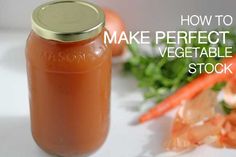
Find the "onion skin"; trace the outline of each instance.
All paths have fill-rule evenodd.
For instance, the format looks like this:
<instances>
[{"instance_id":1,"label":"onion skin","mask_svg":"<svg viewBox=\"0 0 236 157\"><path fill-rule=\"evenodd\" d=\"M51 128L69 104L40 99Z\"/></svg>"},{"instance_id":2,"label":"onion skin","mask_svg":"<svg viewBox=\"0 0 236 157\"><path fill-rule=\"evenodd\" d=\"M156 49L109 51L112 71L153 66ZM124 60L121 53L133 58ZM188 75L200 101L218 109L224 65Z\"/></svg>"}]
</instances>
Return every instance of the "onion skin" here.
<instances>
[{"instance_id":1,"label":"onion skin","mask_svg":"<svg viewBox=\"0 0 236 157\"><path fill-rule=\"evenodd\" d=\"M117 32L117 39L121 38L120 37L120 35L124 30L125 32L125 25L123 21L119 15L115 12L112 10L107 8L103 8L103 10L105 14L106 22L105 26L107 30L108 30L111 35L115 32ZM125 41L122 41L122 42L118 44L113 42L112 44L111 42L112 51L112 55L113 57L117 56L121 56L124 52L125 47L126 45Z\"/></svg>"}]
</instances>

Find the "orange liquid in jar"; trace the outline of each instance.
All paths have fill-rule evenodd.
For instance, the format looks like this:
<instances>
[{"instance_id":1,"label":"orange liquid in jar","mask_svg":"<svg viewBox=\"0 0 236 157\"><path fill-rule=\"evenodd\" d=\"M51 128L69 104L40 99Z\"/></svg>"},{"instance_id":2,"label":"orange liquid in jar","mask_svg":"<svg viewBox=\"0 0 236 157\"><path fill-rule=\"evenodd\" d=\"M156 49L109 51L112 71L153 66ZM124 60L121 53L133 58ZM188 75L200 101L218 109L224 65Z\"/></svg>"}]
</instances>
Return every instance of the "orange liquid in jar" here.
<instances>
[{"instance_id":1,"label":"orange liquid in jar","mask_svg":"<svg viewBox=\"0 0 236 157\"><path fill-rule=\"evenodd\" d=\"M30 107L31 122L32 134L36 142L41 148L50 153L62 156L88 155L96 150L103 144L108 132L109 124L111 68L111 51L108 45L104 45L103 36L104 30L98 35L91 39L74 42L63 42L44 39L32 31L27 41L26 53L28 80L29 87Z\"/></svg>"}]
</instances>

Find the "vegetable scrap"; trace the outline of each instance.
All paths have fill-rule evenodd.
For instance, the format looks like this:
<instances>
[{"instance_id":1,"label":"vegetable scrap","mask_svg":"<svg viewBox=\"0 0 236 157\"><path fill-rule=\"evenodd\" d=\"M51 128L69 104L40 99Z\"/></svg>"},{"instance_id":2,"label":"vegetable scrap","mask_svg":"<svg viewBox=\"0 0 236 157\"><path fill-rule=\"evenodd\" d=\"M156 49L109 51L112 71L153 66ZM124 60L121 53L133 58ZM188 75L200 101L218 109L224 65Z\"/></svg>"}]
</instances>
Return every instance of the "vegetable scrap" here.
<instances>
[{"instance_id":1,"label":"vegetable scrap","mask_svg":"<svg viewBox=\"0 0 236 157\"><path fill-rule=\"evenodd\" d=\"M128 45L131 56L124 64L124 71L129 74L133 75L138 81L138 86L143 89L144 95L144 100L153 99L158 103L164 100L168 96L175 92L179 88L190 82L194 79L200 75L199 66L195 73L189 73L188 65L191 63L199 64L197 63L209 63L216 64L220 62L222 58L217 57L192 57L170 58L166 55L160 56L158 52L158 47L166 48L175 46L175 44L168 44L167 39L163 39L158 45L154 42L150 46L151 50L147 51L142 49L135 43ZM189 47L199 47L202 49L212 47L219 47L221 56L226 56L227 52L223 49L228 46L232 46L232 50L233 54L236 53L236 30L232 28L233 29L224 29L225 31L229 31L230 33L226 35L227 45L220 42L215 45L210 44L212 43L199 44L197 38L192 38L190 44L185 44L184 42L180 42L177 46L182 48ZM210 52L207 52L208 56L210 55ZM212 69L206 69L210 71Z\"/></svg>"},{"instance_id":2,"label":"vegetable scrap","mask_svg":"<svg viewBox=\"0 0 236 157\"><path fill-rule=\"evenodd\" d=\"M170 137L166 140L165 144L165 148L170 151L180 152L184 151L188 151L195 148L200 145L209 144L215 147L222 148L226 147L229 148L236 148L236 111L232 110L228 115L221 114L216 112L217 98L217 93L211 89L207 89L202 92L194 98L184 104L178 111L174 120L172 128ZM227 83L223 90L227 90L227 88L233 88L231 84ZM236 92L230 94L233 94L236 96ZM224 100L228 97L224 96Z\"/></svg>"},{"instance_id":3,"label":"vegetable scrap","mask_svg":"<svg viewBox=\"0 0 236 157\"><path fill-rule=\"evenodd\" d=\"M139 123L143 123L154 118L162 116L164 114L177 106L181 104L182 101L185 101L190 100L195 97L198 93L211 87L212 87L218 83L220 83L228 80L228 79L233 77L233 74L229 73L225 73L219 74L215 73L211 74L206 74L206 73L200 75L187 84L180 88L175 92L171 95L169 96L161 102L157 104L148 111L142 115L139 119ZM228 58L223 60L222 62L226 64L232 64L232 67L233 73L236 73L236 56L235 54L232 58Z\"/></svg>"},{"instance_id":4,"label":"vegetable scrap","mask_svg":"<svg viewBox=\"0 0 236 157\"><path fill-rule=\"evenodd\" d=\"M227 105L228 103L227 107L231 109L232 109L236 108L236 94L235 96L236 90L236 77L234 77L230 80L229 80L223 91L224 91L224 100Z\"/></svg>"},{"instance_id":5,"label":"vegetable scrap","mask_svg":"<svg viewBox=\"0 0 236 157\"><path fill-rule=\"evenodd\" d=\"M165 148L168 150L178 152L187 151L195 148L200 145L209 144L215 147L224 148L236 148L236 62L236 31L232 29L230 34L226 36L227 44L219 43L215 45L209 43L199 44L196 39L192 39L190 46L180 42L178 46L184 48L188 46L193 47L200 47L201 49L207 49L211 47L218 47L221 57L226 55L225 47L232 46L233 56L228 58L213 57L198 57L170 58L166 55L156 55L157 46L154 41L152 48L151 54L140 49L137 44L127 45L132 55L124 65L124 69L127 73L131 73L138 81L139 87L143 89L145 100L150 99L156 100L156 104L139 118L139 122L143 123L149 120L162 116L175 107L180 106L180 107L173 121L173 124L170 136L165 143ZM211 63L214 65L222 63L226 65L231 65L232 73L216 73L218 72L208 73L206 68L204 73L200 73L198 68L195 74L188 71L188 65L191 63L199 64L197 63ZM166 48L167 47L174 46L167 43L165 39L161 43L158 47ZM221 105L223 113L217 112L217 105ZM223 93L222 99L219 103L218 98L219 93ZM221 70L219 67L217 70Z\"/></svg>"},{"instance_id":6,"label":"vegetable scrap","mask_svg":"<svg viewBox=\"0 0 236 157\"><path fill-rule=\"evenodd\" d=\"M191 43L191 47L201 47L202 49L208 47L219 47L221 50L221 55L224 56L227 52L222 48L231 45L234 53L232 58L224 58L222 59L216 56L212 58L204 57L200 57L170 58L164 54L164 56L158 55L151 55L140 50L137 44L128 45L130 51L132 56L124 65L124 70L129 73L135 76L138 81L139 85L144 91L144 96L146 100L151 98L156 100L157 104L144 114L139 118L139 122L143 123L147 121L161 116L172 109L179 105L183 101L191 100L194 96L203 90L211 87L216 88L219 88L214 86L221 84L220 87L224 81L231 78L233 73L236 73L236 32L233 28L227 36L226 35L227 45L220 42L216 45L209 44L199 44L196 39L192 39ZM201 73L199 69L194 73L190 73L188 67L189 63L211 63L215 65L221 63L225 65L231 66L231 72L219 73L207 73L208 69L205 73ZM167 44L166 40L162 40L162 45L158 45L159 46L168 47L172 45ZM152 54L156 54L156 49L155 49L157 45L154 43L152 45ZM180 43L179 47L183 47L190 46L183 43ZM221 70L220 66L217 70Z\"/></svg>"}]
</instances>

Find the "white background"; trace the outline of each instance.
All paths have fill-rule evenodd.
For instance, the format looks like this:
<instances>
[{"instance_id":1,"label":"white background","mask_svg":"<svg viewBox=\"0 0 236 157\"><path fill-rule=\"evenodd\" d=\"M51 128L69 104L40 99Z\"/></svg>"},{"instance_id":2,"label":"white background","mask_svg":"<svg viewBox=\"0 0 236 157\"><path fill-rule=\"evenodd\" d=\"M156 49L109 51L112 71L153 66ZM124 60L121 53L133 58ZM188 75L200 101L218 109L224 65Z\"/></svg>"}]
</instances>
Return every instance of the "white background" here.
<instances>
[{"instance_id":1,"label":"white background","mask_svg":"<svg viewBox=\"0 0 236 157\"><path fill-rule=\"evenodd\" d=\"M112 8L120 14L124 20L129 30L172 30L180 27L180 16L181 14L185 15L189 14L206 15L225 14L229 14L235 17L234 23L236 23L236 0L90 0L100 5ZM7 28L30 29L30 16L32 11L35 7L43 2L45 2L48 0L0 0L0 28Z\"/></svg>"}]
</instances>

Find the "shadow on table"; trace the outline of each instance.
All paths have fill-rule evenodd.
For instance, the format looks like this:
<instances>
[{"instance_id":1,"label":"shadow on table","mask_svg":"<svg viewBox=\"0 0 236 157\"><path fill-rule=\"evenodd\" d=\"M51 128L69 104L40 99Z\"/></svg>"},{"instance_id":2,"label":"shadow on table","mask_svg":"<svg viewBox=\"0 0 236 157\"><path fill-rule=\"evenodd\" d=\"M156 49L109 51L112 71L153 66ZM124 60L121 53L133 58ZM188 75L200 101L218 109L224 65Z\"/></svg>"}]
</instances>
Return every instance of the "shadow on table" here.
<instances>
[{"instance_id":1,"label":"shadow on table","mask_svg":"<svg viewBox=\"0 0 236 157\"><path fill-rule=\"evenodd\" d=\"M141 153L136 157L152 157L156 156L156 155L164 152L164 142L166 138L167 138L170 131L171 123L172 119L169 117L165 116L151 122L147 127L151 131L151 135L149 136L147 141L148 141L143 147Z\"/></svg>"},{"instance_id":2,"label":"shadow on table","mask_svg":"<svg viewBox=\"0 0 236 157\"><path fill-rule=\"evenodd\" d=\"M137 83L135 79L129 75L125 75L125 74L122 69L123 68L122 64L115 64L113 65L112 66L112 90L115 91L118 96L126 96L131 93L135 90L137 90Z\"/></svg>"},{"instance_id":3,"label":"shadow on table","mask_svg":"<svg viewBox=\"0 0 236 157\"><path fill-rule=\"evenodd\" d=\"M40 150L39 148L35 143L31 135L30 125L29 118L27 117L0 117L0 140L1 138L0 147L0 156L3 157L53 157Z\"/></svg>"},{"instance_id":4,"label":"shadow on table","mask_svg":"<svg viewBox=\"0 0 236 157\"><path fill-rule=\"evenodd\" d=\"M142 95L136 99L132 99L129 97L133 97L134 94L137 94L137 92L140 92L137 83L136 79L130 75L124 73L122 68L123 68L122 64L116 64L112 65L112 95L111 93L112 99L115 98L116 102L114 102L120 104L121 107L126 109L128 111L135 112L139 111L140 104L143 103L143 99Z\"/></svg>"},{"instance_id":5,"label":"shadow on table","mask_svg":"<svg viewBox=\"0 0 236 157\"><path fill-rule=\"evenodd\" d=\"M1 66L5 68L16 72L25 73L26 66L25 63L25 46L23 45L11 45L13 46L4 52L0 52L4 54L0 57L0 66Z\"/></svg>"}]
</instances>

